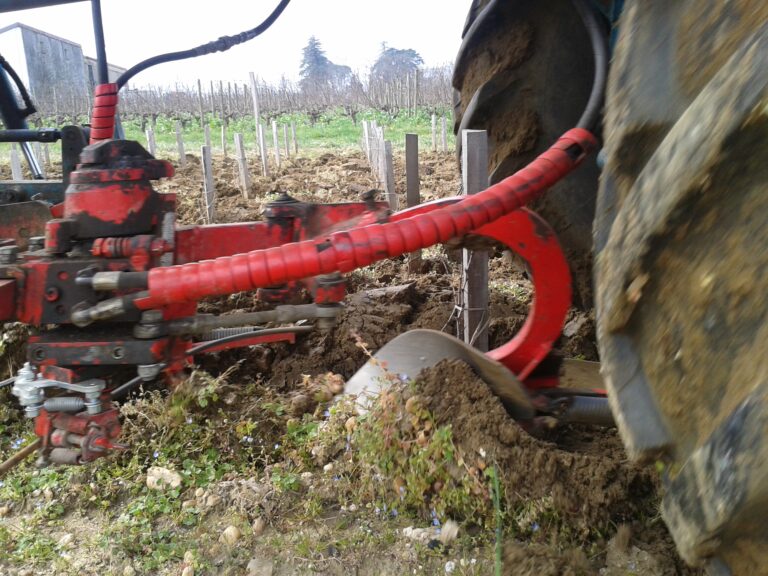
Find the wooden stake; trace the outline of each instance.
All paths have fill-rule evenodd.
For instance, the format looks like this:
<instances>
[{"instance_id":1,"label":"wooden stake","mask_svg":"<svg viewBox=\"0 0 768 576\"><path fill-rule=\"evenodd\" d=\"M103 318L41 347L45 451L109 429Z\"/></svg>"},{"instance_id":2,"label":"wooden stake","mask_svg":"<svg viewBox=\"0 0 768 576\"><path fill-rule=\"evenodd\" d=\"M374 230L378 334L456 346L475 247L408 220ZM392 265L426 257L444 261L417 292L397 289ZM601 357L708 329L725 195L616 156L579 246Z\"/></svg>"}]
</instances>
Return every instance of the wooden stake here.
<instances>
[{"instance_id":1,"label":"wooden stake","mask_svg":"<svg viewBox=\"0 0 768 576\"><path fill-rule=\"evenodd\" d=\"M23 176L20 159L16 143L12 143L10 156L12 179L15 181L19 181L23 179Z\"/></svg>"},{"instance_id":2,"label":"wooden stake","mask_svg":"<svg viewBox=\"0 0 768 576\"><path fill-rule=\"evenodd\" d=\"M292 138L294 150L295 155L298 155L298 143L297 139L295 122L291 121L291 128Z\"/></svg>"},{"instance_id":3,"label":"wooden stake","mask_svg":"<svg viewBox=\"0 0 768 576\"><path fill-rule=\"evenodd\" d=\"M34 154L38 162L41 172L42 178L45 179L46 177L46 169L47 165L43 161L43 157L42 146L40 142L35 142L33 146L34 150Z\"/></svg>"},{"instance_id":4,"label":"wooden stake","mask_svg":"<svg viewBox=\"0 0 768 576\"><path fill-rule=\"evenodd\" d=\"M260 151L260 157L262 165L262 172L263 176L269 176L268 159L263 125L261 123L257 123L258 138Z\"/></svg>"},{"instance_id":5,"label":"wooden stake","mask_svg":"<svg viewBox=\"0 0 768 576\"><path fill-rule=\"evenodd\" d=\"M369 126L368 121L362 120L363 138L363 150L370 165L371 158L371 154L369 137Z\"/></svg>"},{"instance_id":6,"label":"wooden stake","mask_svg":"<svg viewBox=\"0 0 768 576\"><path fill-rule=\"evenodd\" d=\"M283 124L283 134L285 150L287 159L290 155L290 145L288 135L288 126L287 124Z\"/></svg>"},{"instance_id":7,"label":"wooden stake","mask_svg":"<svg viewBox=\"0 0 768 576\"><path fill-rule=\"evenodd\" d=\"M44 143L43 146L43 153L45 161L45 165L48 167L52 166L51 165L50 152L49 145L48 143Z\"/></svg>"},{"instance_id":8,"label":"wooden stake","mask_svg":"<svg viewBox=\"0 0 768 576\"><path fill-rule=\"evenodd\" d=\"M406 195L407 205L409 208L419 205L421 201L420 196L420 184L418 154L418 134L406 134L405 139L406 173ZM421 267L421 250L410 253L408 267L410 273L415 273L419 271Z\"/></svg>"},{"instance_id":9,"label":"wooden stake","mask_svg":"<svg viewBox=\"0 0 768 576\"><path fill-rule=\"evenodd\" d=\"M226 127L224 123L222 123L221 130L221 144L223 156L226 158L227 156L227 144L226 131Z\"/></svg>"},{"instance_id":10,"label":"wooden stake","mask_svg":"<svg viewBox=\"0 0 768 576\"><path fill-rule=\"evenodd\" d=\"M254 119L257 133L258 133L260 122L260 117L259 102L257 86L256 80L255 76L253 72L249 72L250 85L253 107ZM262 144L261 139L258 139L260 147ZM262 156L264 156L262 151Z\"/></svg>"},{"instance_id":11,"label":"wooden stake","mask_svg":"<svg viewBox=\"0 0 768 576\"><path fill-rule=\"evenodd\" d=\"M384 179L385 189L390 208L394 211L398 210L399 204L396 192L395 185L393 158L391 141L384 141L384 171Z\"/></svg>"},{"instance_id":12,"label":"wooden stake","mask_svg":"<svg viewBox=\"0 0 768 576\"><path fill-rule=\"evenodd\" d=\"M150 128L146 130L146 137L148 145L148 151L153 157L156 156L156 146L154 134L154 130Z\"/></svg>"},{"instance_id":13,"label":"wooden stake","mask_svg":"<svg viewBox=\"0 0 768 576\"><path fill-rule=\"evenodd\" d=\"M248 199L251 191L251 181L247 163L243 141L243 137L241 133L234 133L235 152L238 163L238 165L241 189L245 198Z\"/></svg>"},{"instance_id":14,"label":"wooden stake","mask_svg":"<svg viewBox=\"0 0 768 576\"><path fill-rule=\"evenodd\" d=\"M444 153L448 151L447 140L447 121L445 115L442 118L442 150Z\"/></svg>"},{"instance_id":15,"label":"wooden stake","mask_svg":"<svg viewBox=\"0 0 768 576\"><path fill-rule=\"evenodd\" d=\"M484 352L488 350L489 299L488 290L488 253L484 250L474 250L462 249L461 314L460 323L463 332L462 337L465 342ZM488 146L486 130L464 130L462 134L462 175L464 194L476 194L489 186L488 166Z\"/></svg>"},{"instance_id":16,"label":"wooden stake","mask_svg":"<svg viewBox=\"0 0 768 576\"><path fill-rule=\"evenodd\" d=\"M436 114L432 114L431 119L431 124L432 146L432 151L437 153L437 118Z\"/></svg>"},{"instance_id":17,"label":"wooden stake","mask_svg":"<svg viewBox=\"0 0 768 576\"><path fill-rule=\"evenodd\" d=\"M211 153L211 148L204 145L201 149L203 177L203 211L207 223L212 224L215 219L215 209L216 193L214 184Z\"/></svg>"},{"instance_id":18,"label":"wooden stake","mask_svg":"<svg viewBox=\"0 0 768 576\"><path fill-rule=\"evenodd\" d=\"M203 97L202 93L201 80L197 78L198 100L199 111L200 123L202 128L205 124L205 119L203 105Z\"/></svg>"},{"instance_id":19,"label":"wooden stake","mask_svg":"<svg viewBox=\"0 0 768 576\"><path fill-rule=\"evenodd\" d=\"M179 158L179 166L183 168L186 167L186 157L185 150L182 133L182 126L180 121L176 121L176 133L177 147Z\"/></svg>"},{"instance_id":20,"label":"wooden stake","mask_svg":"<svg viewBox=\"0 0 768 576\"><path fill-rule=\"evenodd\" d=\"M206 123L204 127L204 144L209 150L210 151L212 147L211 144L211 139L210 128L209 124Z\"/></svg>"},{"instance_id":21,"label":"wooden stake","mask_svg":"<svg viewBox=\"0 0 768 576\"><path fill-rule=\"evenodd\" d=\"M280 150L277 123L274 119L272 122L272 129L274 152L275 160L278 171L281 165Z\"/></svg>"}]
</instances>

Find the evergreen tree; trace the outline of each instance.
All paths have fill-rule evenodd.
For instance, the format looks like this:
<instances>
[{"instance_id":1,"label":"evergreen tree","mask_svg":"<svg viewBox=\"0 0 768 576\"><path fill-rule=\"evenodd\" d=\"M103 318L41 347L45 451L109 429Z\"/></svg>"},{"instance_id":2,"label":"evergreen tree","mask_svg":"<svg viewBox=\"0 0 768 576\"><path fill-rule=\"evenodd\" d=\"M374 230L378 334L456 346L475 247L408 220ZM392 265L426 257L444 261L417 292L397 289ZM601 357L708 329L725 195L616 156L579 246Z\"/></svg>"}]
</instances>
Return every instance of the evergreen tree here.
<instances>
[{"instance_id":1,"label":"evergreen tree","mask_svg":"<svg viewBox=\"0 0 768 576\"><path fill-rule=\"evenodd\" d=\"M419 54L414 49L400 49L390 48L383 42L380 54L371 71L372 77L381 81L388 82L394 79L403 77L414 72L423 64L423 60Z\"/></svg>"}]
</instances>

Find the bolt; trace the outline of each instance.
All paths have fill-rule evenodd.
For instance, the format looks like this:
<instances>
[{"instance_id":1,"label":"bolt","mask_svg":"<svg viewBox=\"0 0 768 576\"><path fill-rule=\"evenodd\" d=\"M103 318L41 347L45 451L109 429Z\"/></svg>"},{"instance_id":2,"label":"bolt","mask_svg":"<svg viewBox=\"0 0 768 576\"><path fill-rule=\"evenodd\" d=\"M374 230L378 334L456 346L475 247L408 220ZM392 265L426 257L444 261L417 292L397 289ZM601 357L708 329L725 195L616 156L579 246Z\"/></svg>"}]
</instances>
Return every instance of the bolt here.
<instances>
[{"instance_id":1,"label":"bolt","mask_svg":"<svg viewBox=\"0 0 768 576\"><path fill-rule=\"evenodd\" d=\"M45 359L46 355L45 350L41 348L39 348L34 350L33 355L33 356L37 361L41 361Z\"/></svg>"},{"instance_id":2,"label":"bolt","mask_svg":"<svg viewBox=\"0 0 768 576\"><path fill-rule=\"evenodd\" d=\"M45 291L45 299L49 302L54 302L59 299L60 295L59 289L54 286L48 286Z\"/></svg>"},{"instance_id":3,"label":"bolt","mask_svg":"<svg viewBox=\"0 0 768 576\"><path fill-rule=\"evenodd\" d=\"M113 358L118 359L118 360L123 358L124 356L124 349L121 347L116 347L112 350L112 354Z\"/></svg>"},{"instance_id":4,"label":"bolt","mask_svg":"<svg viewBox=\"0 0 768 576\"><path fill-rule=\"evenodd\" d=\"M0 247L0 265L9 265L14 263L18 260L19 249L17 245L11 245L7 246Z\"/></svg>"},{"instance_id":5,"label":"bolt","mask_svg":"<svg viewBox=\"0 0 768 576\"><path fill-rule=\"evenodd\" d=\"M45 236L34 236L29 238L28 245L28 251L35 251L43 249L45 244Z\"/></svg>"},{"instance_id":6,"label":"bolt","mask_svg":"<svg viewBox=\"0 0 768 576\"><path fill-rule=\"evenodd\" d=\"M141 319L141 324L154 324L159 323L163 321L163 314L162 310L154 309L142 312Z\"/></svg>"}]
</instances>

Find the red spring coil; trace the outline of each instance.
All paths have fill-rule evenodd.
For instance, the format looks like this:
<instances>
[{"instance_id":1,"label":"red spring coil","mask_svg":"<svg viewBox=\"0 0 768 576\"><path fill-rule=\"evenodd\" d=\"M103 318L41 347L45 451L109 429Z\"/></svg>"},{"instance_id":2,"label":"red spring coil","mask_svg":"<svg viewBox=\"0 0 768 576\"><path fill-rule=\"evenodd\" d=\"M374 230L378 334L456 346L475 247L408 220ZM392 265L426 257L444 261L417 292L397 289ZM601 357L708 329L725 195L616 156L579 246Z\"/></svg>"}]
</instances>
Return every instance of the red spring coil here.
<instances>
[{"instance_id":1,"label":"red spring coil","mask_svg":"<svg viewBox=\"0 0 768 576\"><path fill-rule=\"evenodd\" d=\"M208 296L229 294L335 272L347 272L383 259L395 257L459 237L527 204L575 168L596 145L596 138L587 130L575 128L567 132L549 149L520 171L482 192L447 207L399 221L365 226L334 233L329 236L201 262L152 269L149 273L149 295L134 301L138 309L148 309L176 302L192 302Z\"/></svg>"},{"instance_id":2,"label":"red spring coil","mask_svg":"<svg viewBox=\"0 0 768 576\"><path fill-rule=\"evenodd\" d=\"M114 135L115 122L118 98L118 86L114 83L97 85L94 92L94 103L91 122L90 143L92 145L102 141L112 139Z\"/></svg>"}]
</instances>

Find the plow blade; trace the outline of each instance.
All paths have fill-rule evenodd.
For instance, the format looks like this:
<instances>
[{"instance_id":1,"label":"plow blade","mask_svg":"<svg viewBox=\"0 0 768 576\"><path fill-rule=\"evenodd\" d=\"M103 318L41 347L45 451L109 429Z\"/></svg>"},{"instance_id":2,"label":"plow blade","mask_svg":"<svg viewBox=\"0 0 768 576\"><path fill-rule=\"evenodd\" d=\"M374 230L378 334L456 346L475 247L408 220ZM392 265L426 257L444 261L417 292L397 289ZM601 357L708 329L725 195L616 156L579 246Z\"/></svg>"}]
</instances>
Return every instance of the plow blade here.
<instances>
[{"instance_id":1,"label":"plow blade","mask_svg":"<svg viewBox=\"0 0 768 576\"><path fill-rule=\"evenodd\" d=\"M534 416L534 409L528 394L513 373L500 363L491 359L481 352L452 336L438 331L425 329L417 329L402 334L381 348L345 385L345 393L357 396L363 405L376 396L387 384L395 379L402 381L414 381L423 369L433 367L444 359L461 360L469 364L482 380L486 382L495 395L499 397L511 416L517 420L531 420Z\"/></svg>"}]
</instances>

